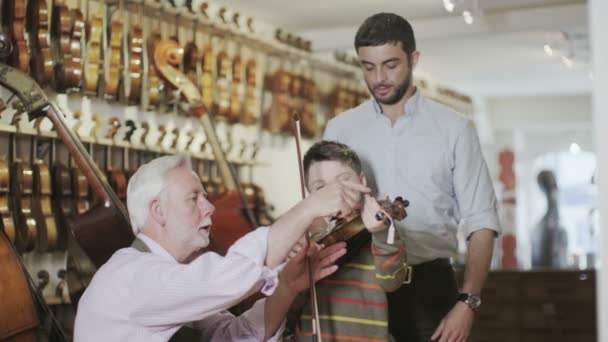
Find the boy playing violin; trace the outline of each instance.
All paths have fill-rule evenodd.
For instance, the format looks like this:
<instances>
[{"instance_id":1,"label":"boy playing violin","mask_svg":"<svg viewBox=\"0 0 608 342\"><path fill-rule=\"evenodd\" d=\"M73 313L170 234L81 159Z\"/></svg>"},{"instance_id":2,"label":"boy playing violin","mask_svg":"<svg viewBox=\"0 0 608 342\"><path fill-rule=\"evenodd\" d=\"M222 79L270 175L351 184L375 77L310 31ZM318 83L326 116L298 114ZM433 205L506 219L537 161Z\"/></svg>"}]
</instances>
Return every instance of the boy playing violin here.
<instances>
[{"instance_id":1,"label":"boy playing violin","mask_svg":"<svg viewBox=\"0 0 608 342\"><path fill-rule=\"evenodd\" d=\"M388 307L386 293L393 291L400 287L406 278L405 247L399 236L395 236L391 244L387 243L388 231L386 222L390 222L383 217L386 213L374 198L366 194L360 201L364 210L359 214L365 227L362 231L367 235L367 239L361 237L361 233L356 236L357 242L347 241L348 254L338 271L316 284L321 336L326 341L384 341L391 340L388 328ZM338 142L322 141L313 145L305 154L303 165L307 190L312 194L329 184L344 181L359 182L366 186L366 182L359 157L347 146ZM296 320L296 335L298 341L308 341L312 339L311 309L308 296L302 295L300 303L294 311L298 313ZM314 223L313 240L317 240L314 235L324 235L330 230L333 222L326 220ZM292 253L298 250L297 246Z\"/></svg>"}]
</instances>

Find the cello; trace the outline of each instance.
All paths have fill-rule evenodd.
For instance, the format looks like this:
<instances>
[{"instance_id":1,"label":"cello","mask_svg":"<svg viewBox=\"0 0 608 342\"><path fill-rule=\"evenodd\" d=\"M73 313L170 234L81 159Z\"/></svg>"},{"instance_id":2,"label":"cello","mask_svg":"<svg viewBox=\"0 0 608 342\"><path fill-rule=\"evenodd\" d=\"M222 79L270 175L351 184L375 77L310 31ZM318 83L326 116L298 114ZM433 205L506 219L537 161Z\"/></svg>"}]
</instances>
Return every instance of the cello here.
<instances>
[{"instance_id":1,"label":"cello","mask_svg":"<svg viewBox=\"0 0 608 342\"><path fill-rule=\"evenodd\" d=\"M227 191L212 202L216 209L213 215L213 223L210 233L210 249L224 256L229 247L238 239L252 230L256 225L256 220L247 205L246 197L240 185L236 180L235 171L228 162L219 142L216 134L212 117L203 104L199 90L184 74L172 65L182 62L174 60L183 56L176 52L180 49L176 41L168 40L163 40L155 47L153 60L161 76L168 82L174 85L189 103L191 115L200 119L208 142L211 146L220 173Z\"/></svg>"}]
</instances>

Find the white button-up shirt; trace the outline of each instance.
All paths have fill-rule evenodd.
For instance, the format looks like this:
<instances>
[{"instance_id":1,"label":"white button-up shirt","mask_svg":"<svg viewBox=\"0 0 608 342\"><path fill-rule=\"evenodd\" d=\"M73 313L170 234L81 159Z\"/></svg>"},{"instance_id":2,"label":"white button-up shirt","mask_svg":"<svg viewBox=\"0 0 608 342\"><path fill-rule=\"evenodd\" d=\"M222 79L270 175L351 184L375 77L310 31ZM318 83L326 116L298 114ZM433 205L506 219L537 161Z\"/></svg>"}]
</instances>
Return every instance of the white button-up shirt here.
<instances>
[{"instance_id":1,"label":"white button-up shirt","mask_svg":"<svg viewBox=\"0 0 608 342\"><path fill-rule=\"evenodd\" d=\"M377 191L380 198L402 196L410 201L407 218L401 222L396 222L396 226L406 244L408 262L413 265L435 259L453 257L457 252L457 226L461 223L467 238L475 231L485 227L500 232L496 209L496 200L491 179L483 158L478 137L473 124L470 120L440 104L424 97L417 90L404 107L405 114L399 117L394 124L382 112L375 100L371 99L354 108L342 113L330 120L325 131L324 139L337 141L348 145L359 155L370 186Z\"/></svg>"},{"instance_id":2,"label":"white button-up shirt","mask_svg":"<svg viewBox=\"0 0 608 342\"><path fill-rule=\"evenodd\" d=\"M187 325L202 330L205 341L262 341L264 334L264 301L259 301L251 310L236 318L225 310L261 288L266 295L273 293L278 283L278 269L271 270L264 265L267 250L268 228L262 227L248 234L236 242L224 257L212 252L205 253L188 264L180 264L156 242L142 234L137 235L150 249L150 253L139 251L132 247L119 250L98 270L79 303L75 324L74 338L76 342L112 341L147 342L168 341L180 327Z\"/></svg>"}]
</instances>

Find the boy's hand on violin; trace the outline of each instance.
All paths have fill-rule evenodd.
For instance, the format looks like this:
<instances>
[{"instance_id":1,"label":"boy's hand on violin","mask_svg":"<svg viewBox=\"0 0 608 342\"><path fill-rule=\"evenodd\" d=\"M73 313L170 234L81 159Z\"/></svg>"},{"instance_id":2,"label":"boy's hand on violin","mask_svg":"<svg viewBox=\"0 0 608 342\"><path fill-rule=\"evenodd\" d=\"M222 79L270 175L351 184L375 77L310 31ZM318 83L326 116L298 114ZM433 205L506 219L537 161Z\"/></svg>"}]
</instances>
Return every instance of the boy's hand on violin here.
<instances>
[{"instance_id":1,"label":"boy's hand on violin","mask_svg":"<svg viewBox=\"0 0 608 342\"><path fill-rule=\"evenodd\" d=\"M336 216L340 218L347 216L354 210L360 207L361 195L363 192L365 194L371 191L369 188L359 183L348 181L339 181L327 185L310 195L307 199L312 205L317 217L322 216Z\"/></svg>"},{"instance_id":2,"label":"boy's hand on violin","mask_svg":"<svg viewBox=\"0 0 608 342\"><path fill-rule=\"evenodd\" d=\"M373 233L379 232L385 230L387 227L384 220L378 220L376 215L383 210L378 203L376 199L367 194L365 194L363 207L361 211L361 217L364 224L367 230Z\"/></svg>"},{"instance_id":3,"label":"boy's hand on violin","mask_svg":"<svg viewBox=\"0 0 608 342\"><path fill-rule=\"evenodd\" d=\"M307 266L307 260L306 256L309 255L312 261L312 266L315 282L328 276L336 272L338 267L335 263L338 259L346 253L346 243L342 242L334 244L326 248L313 242L311 248L308 248L305 238L297 243L290 255L296 251L294 255L288 262L280 274L280 281L285 283L290 292L294 295L308 288L310 285Z\"/></svg>"}]
</instances>

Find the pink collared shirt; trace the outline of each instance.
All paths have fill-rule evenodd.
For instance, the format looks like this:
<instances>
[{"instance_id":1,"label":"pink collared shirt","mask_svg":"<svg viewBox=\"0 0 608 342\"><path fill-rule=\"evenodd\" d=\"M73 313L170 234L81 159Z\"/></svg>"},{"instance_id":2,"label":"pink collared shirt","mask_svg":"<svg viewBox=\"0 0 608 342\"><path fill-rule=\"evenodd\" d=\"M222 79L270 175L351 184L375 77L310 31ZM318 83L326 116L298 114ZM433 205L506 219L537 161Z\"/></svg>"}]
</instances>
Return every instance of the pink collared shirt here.
<instances>
[{"instance_id":1,"label":"pink collared shirt","mask_svg":"<svg viewBox=\"0 0 608 342\"><path fill-rule=\"evenodd\" d=\"M243 237L232 246L225 257L212 252L205 253L189 264L180 264L156 242L141 233L137 236L150 248L151 253L141 252L132 247L119 250L97 272L79 302L74 331L74 342L115 341L143 342L168 341L184 324L203 330L204 341L262 341L264 334L264 301L259 301L251 310L236 318L225 310L261 288L265 295L272 295L278 284L278 269L269 269L264 264L267 250L268 228L261 227ZM280 330L271 341L281 334Z\"/></svg>"}]
</instances>

